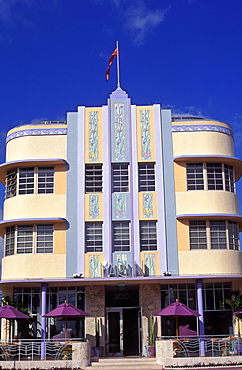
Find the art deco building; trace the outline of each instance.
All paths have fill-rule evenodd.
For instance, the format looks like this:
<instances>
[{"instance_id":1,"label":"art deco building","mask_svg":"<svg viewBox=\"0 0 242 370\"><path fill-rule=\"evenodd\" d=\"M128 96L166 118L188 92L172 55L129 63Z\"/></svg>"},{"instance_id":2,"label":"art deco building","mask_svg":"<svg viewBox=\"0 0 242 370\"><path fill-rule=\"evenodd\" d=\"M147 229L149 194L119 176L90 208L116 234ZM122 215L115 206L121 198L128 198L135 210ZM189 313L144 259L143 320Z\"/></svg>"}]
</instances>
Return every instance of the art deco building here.
<instances>
[{"instance_id":1,"label":"art deco building","mask_svg":"<svg viewBox=\"0 0 242 370\"><path fill-rule=\"evenodd\" d=\"M241 178L242 162L234 156L234 141L232 129L228 124L191 116L172 116L170 109L162 109L160 105L134 106L125 92L119 88L110 95L106 106L99 107L78 107L77 111L68 113L66 122L44 122L14 128L7 133L6 148L6 162L0 166L0 180L5 185L4 218L0 225L1 236L5 239L1 286L4 295L8 295L32 312L33 322L28 329L29 336L37 337L41 335L41 324L46 325L41 316L65 300L92 314L80 322L73 320L69 322L73 337L87 336L93 344L95 334L94 315L101 319L102 345L106 344L106 354L136 355L144 352L144 347L147 343L149 315L177 299L201 313L199 320L186 318L181 319L180 324L189 324L192 330L204 330L208 334L227 334L233 331L232 314L229 307L221 307L221 301L230 295L232 289L242 289L242 258L239 242L239 233L242 229L242 218L239 214L235 183ZM173 318L157 318L157 335L174 335L175 330ZM50 320L47 324L47 335L51 337L61 331L61 322Z\"/></svg>"}]
</instances>

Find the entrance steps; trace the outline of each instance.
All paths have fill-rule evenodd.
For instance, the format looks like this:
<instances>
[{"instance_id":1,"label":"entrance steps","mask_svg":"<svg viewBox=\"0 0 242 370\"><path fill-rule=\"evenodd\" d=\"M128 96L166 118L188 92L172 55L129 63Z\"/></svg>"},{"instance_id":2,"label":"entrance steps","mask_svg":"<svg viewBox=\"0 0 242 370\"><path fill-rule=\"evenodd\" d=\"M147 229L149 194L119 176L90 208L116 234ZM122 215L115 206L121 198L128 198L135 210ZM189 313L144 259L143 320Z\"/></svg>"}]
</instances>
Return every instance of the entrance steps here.
<instances>
[{"instance_id":1,"label":"entrance steps","mask_svg":"<svg viewBox=\"0 0 242 370\"><path fill-rule=\"evenodd\" d=\"M92 359L91 365L84 368L84 370L139 370L161 370L162 368L161 366L156 364L156 359L154 358L142 357L107 357L109 358L104 358Z\"/></svg>"}]
</instances>

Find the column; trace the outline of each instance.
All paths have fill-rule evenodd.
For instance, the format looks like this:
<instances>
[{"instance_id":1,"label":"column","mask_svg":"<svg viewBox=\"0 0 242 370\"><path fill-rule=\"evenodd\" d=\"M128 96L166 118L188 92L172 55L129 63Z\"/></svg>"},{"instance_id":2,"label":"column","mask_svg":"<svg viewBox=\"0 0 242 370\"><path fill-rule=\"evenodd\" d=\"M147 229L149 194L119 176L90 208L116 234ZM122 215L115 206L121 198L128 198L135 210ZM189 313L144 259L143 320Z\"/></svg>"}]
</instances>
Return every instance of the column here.
<instances>
[{"instance_id":1,"label":"column","mask_svg":"<svg viewBox=\"0 0 242 370\"><path fill-rule=\"evenodd\" d=\"M46 356L46 350L45 352L46 346L45 348L46 332L46 317L44 317L42 316L46 314L47 292L47 284L42 284L41 289L41 313L42 317L41 326L41 360L45 360Z\"/></svg>"},{"instance_id":2,"label":"column","mask_svg":"<svg viewBox=\"0 0 242 370\"><path fill-rule=\"evenodd\" d=\"M203 302L203 293L202 289L203 285L202 280L197 280L196 283L197 289L197 293L198 311L199 315L200 313L199 320L199 326L200 344L200 356L205 356L205 345L204 336L205 332L204 325L204 321Z\"/></svg>"}]
</instances>

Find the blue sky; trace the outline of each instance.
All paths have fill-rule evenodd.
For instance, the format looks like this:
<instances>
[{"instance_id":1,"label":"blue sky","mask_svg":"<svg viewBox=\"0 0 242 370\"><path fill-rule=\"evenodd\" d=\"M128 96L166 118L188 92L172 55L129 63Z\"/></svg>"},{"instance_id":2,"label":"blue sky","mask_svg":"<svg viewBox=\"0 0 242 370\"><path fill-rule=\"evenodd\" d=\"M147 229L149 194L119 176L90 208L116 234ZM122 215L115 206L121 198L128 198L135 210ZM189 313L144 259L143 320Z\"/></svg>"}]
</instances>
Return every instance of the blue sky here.
<instances>
[{"instance_id":1,"label":"blue sky","mask_svg":"<svg viewBox=\"0 0 242 370\"><path fill-rule=\"evenodd\" d=\"M75 111L78 105L99 106L105 104L110 93L116 89L116 67L112 65L110 81L105 82L105 73L109 58L115 47L117 39L119 41L120 55L121 87L128 92L133 104L141 105L159 103L164 107L170 107L174 113L184 113L197 114L225 122L232 126L235 134L235 156L242 158L242 150L242 0L0 0L0 159L1 163L5 161L5 135L8 130L16 126L44 120L54 120L65 119L67 111ZM237 186L242 206L242 179ZM3 200L4 187L0 186L0 195Z\"/></svg>"}]
</instances>

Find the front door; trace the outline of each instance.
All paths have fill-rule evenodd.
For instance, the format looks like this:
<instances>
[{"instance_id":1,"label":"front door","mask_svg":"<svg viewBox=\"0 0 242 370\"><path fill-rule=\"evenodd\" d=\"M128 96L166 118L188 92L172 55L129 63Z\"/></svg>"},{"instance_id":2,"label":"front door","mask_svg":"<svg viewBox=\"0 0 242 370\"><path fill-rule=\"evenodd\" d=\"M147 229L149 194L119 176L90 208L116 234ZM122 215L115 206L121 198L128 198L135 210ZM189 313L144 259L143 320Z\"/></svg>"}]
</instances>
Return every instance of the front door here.
<instances>
[{"instance_id":1,"label":"front door","mask_svg":"<svg viewBox=\"0 0 242 370\"><path fill-rule=\"evenodd\" d=\"M120 308L107 308L106 311L107 333L107 340L108 346L107 350L109 356L119 356L140 355L141 350L140 339L141 324L140 317L140 310L138 307L130 308Z\"/></svg>"}]
</instances>

